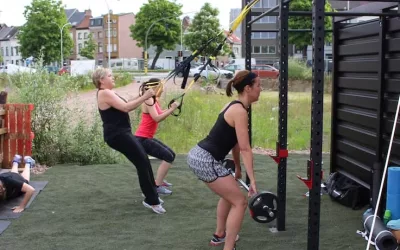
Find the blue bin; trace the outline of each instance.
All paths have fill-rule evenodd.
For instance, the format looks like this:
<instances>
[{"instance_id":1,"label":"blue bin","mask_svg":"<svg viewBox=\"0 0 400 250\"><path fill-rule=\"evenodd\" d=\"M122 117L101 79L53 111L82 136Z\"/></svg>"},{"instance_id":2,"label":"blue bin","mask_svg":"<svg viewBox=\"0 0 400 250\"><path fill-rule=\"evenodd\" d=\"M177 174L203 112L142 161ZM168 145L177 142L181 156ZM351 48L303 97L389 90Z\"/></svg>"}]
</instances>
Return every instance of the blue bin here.
<instances>
[{"instance_id":1,"label":"blue bin","mask_svg":"<svg viewBox=\"0 0 400 250\"><path fill-rule=\"evenodd\" d=\"M386 209L391 211L392 218L390 219L395 220L400 219L400 167L389 167L388 170L387 190L387 194Z\"/></svg>"}]
</instances>

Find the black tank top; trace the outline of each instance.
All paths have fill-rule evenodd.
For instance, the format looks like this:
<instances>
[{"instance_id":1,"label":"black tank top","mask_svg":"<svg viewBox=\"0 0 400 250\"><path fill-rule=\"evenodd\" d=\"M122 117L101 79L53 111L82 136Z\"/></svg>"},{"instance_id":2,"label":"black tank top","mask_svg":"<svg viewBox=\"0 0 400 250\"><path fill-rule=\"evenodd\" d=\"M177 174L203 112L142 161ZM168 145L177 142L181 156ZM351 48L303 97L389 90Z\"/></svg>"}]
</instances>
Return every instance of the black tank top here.
<instances>
[{"instance_id":1,"label":"black tank top","mask_svg":"<svg viewBox=\"0 0 400 250\"><path fill-rule=\"evenodd\" d=\"M115 137L116 135L127 132L131 132L131 125L129 115L128 113L121 111L113 107L104 110L98 109L103 123L103 132L104 140L106 141L111 139ZM118 95L124 102L128 102L126 100ZM98 93L97 91L97 95L98 97Z\"/></svg>"},{"instance_id":2,"label":"black tank top","mask_svg":"<svg viewBox=\"0 0 400 250\"><path fill-rule=\"evenodd\" d=\"M209 152L215 159L219 161L224 159L229 152L237 143L237 138L235 128L230 126L226 121L224 117L225 113L231 105L238 103L242 104L243 108L245 108L243 104L239 101L235 100L230 103L219 115L216 122L212 128L208 136L204 139L199 142L198 146Z\"/></svg>"}]
</instances>

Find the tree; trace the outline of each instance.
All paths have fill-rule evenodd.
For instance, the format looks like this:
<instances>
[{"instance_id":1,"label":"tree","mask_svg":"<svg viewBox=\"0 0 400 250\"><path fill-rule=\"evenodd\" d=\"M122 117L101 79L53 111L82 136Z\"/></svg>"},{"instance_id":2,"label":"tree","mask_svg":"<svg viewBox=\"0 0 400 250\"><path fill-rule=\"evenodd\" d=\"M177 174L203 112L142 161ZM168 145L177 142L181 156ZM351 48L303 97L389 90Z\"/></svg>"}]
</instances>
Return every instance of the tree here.
<instances>
[{"instance_id":1,"label":"tree","mask_svg":"<svg viewBox=\"0 0 400 250\"><path fill-rule=\"evenodd\" d=\"M25 7L24 16L27 21L21 28L18 37L21 48L21 54L23 58L33 57L38 58L42 52L43 54L43 60L45 64L61 60L60 28L67 23L67 18L61 1L53 0L32 0L31 5ZM70 26L66 25L63 29L63 58L68 57L73 47L73 42L68 30Z\"/></svg>"},{"instance_id":2,"label":"tree","mask_svg":"<svg viewBox=\"0 0 400 250\"><path fill-rule=\"evenodd\" d=\"M289 43L293 44L297 47L302 49L303 57L306 58L307 56L307 46L312 44L312 32L291 32L289 36ZM304 17L294 16L289 17L289 29L312 29L312 19L310 16ZM292 0L290 3L290 11L312 11L312 0ZM332 29L332 17L327 17L326 15L325 20L325 30ZM332 8L329 2L326 0L325 9L326 12L332 12ZM329 43L332 39L332 33L325 33L325 41Z\"/></svg>"},{"instance_id":3,"label":"tree","mask_svg":"<svg viewBox=\"0 0 400 250\"><path fill-rule=\"evenodd\" d=\"M130 26L131 34L132 38L137 41L137 46L142 47L147 51L150 46L154 46L156 53L151 66L153 70L160 55L164 50L174 50L180 39L180 30L181 21L179 17L182 13L181 9L182 5L166 0L148 0L148 2L142 6L136 16L136 24ZM147 39L147 49L145 46L146 34L148 34Z\"/></svg>"},{"instance_id":4,"label":"tree","mask_svg":"<svg viewBox=\"0 0 400 250\"><path fill-rule=\"evenodd\" d=\"M0 63L4 62L3 61L3 58L1 54L0 55Z\"/></svg>"},{"instance_id":5,"label":"tree","mask_svg":"<svg viewBox=\"0 0 400 250\"><path fill-rule=\"evenodd\" d=\"M88 40L84 42L84 47L81 49L80 54L82 56L87 58L88 59L93 59L95 58L95 54L97 47L96 43L93 38L92 33L90 33L88 37Z\"/></svg>"},{"instance_id":6,"label":"tree","mask_svg":"<svg viewBox=\"0 0 400 250\"><path fill-rule=\"evenodd\" d=\"M201 47L205 44L212 38L216 37L203 52L201 56L211 56L214 54L215 50L225 37L225 33L220 33L221 31L220 25L218 17L219 12L218 9L212 7L210 3L205 3L202 7L198 13L196 13L191 24L188 29L188 33L184 37L184 43L191 51L195 51ZM230 47L225 43L218 55L225 55L230 53Z\"/></svg>"}]
</instances>

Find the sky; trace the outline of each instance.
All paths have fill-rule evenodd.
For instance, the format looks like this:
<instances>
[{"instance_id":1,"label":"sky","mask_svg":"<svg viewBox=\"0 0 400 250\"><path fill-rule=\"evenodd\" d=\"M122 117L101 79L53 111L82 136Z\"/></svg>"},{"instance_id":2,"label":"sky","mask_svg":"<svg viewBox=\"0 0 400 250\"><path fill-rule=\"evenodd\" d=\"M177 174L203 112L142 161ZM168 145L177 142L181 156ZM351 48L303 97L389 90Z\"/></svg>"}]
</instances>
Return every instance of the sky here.
<instances>
[{"instance_id":1,"label":"sky","mask_svg":"<svg viewBox=\"0 0 400 250\"><path fill-rule=\"evenodd\" d=\"M109 8L113 10L113 13L132 12L135 14L139 11L143 3L147 3L147 0L61 0L67 9L72 8L76 8L80 11L91 8L93 17L108 13L107 5L108 3ZM176 0L176 2L183 5L182 11L191 17L207 2L210 2L213 7L219 9L219 20L223 28L228 29L229 27L229 17L231 8L241 8L241 0L216 0L212 1L208 0ZM4 23L10 26L22 26L26 21L23 15L24 7L30 4L32 0L16 0L12 1L12 4L5 4L6 0L0 0L0 23Z\"/></svg>"}]
</instances>

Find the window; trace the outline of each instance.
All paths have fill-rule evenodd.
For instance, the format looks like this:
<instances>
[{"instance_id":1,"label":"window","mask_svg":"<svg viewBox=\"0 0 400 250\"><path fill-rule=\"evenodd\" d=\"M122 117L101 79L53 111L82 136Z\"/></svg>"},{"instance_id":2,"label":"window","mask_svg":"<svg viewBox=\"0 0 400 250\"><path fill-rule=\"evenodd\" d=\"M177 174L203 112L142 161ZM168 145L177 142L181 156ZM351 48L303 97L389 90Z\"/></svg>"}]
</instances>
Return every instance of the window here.
<instances>
[{"instance_id":1,"label":"window","mask_svg":"<svg viewBox=\"0 0 400 250\"><path fill-rule=\"evenodd\" d=\"M273 45L268 45L270 46L264 45L266 46L253 46L253 50L252 53L255 54L276 54L276 47Z\"/></svg>"},{"instance_id":2,"label":"window","mask_svg":"<svg viewBox=\"0 0 400 250\"><path fill-rule=\"evenodd\" d=\"M1 55L4 56L4 49L5 48L1 47Z\"/></svg>"},{"instance_id":3,"label":"window","mask_svg":"<svg viewBox=\"0 0 400 250\"><path fill-rule=\"evenodd\" d=\"M102 31L99 31L98 34L98 38L103 38L103 34Z\"/></svg>"},{"instance_id":4,"label":"window","mask_svg":"<svg viewBox=\"0 0 400 250\"><path fill-rule=\"evenodd\" d=\"M274 46L268 46L268 53L271 54L276 54L276 47Z\"/></svg>"},{"instance_id":5,"label":"window","mask_svg":"<svg viewBox=\"0 0 400 250\"><path fill-rule=\"evenodd\" d=\"M96 33L92 32L91 35L92 33L92 38L96 39L94 38L96 38Z\"/></svg>"},{"instance_id":6,"label":"window","mask_svg":"<svg viewBox=\"0 0 400 250\"><path fill-rule=\"evenodd\" d=\"M113 51L116 52L117 52L117 44L113 44Z\"/></svg>"},{"instance_id":7,"label":"window","mask_svg":"<svg viewBox=\"0 0 400 250\"><path fill-rule=\"evenodd\" d=\"M88 33L86 31L84 34L84 39L87 39L88 37Z\"/></svg>"},{"instance_id":8,"label":"window","mask_svg":"<svg viewBox=\"0 0 400 250\"><path fill-rule=\"evenodd\" d=\"M268 17L264 17L255 22L256 23L276 23L277 21L277 17L275 16L266 16ZM258 17L255 16L252 16L252 20L253 20Z\"/></svg>"},{"instance_id":9,"label":"window","mask_svg":"<svg viewBox=\"0 0 400 250\"><path fill-rule=\"evenodd\" d=\"M82 48L82 44L80 42L78 45L78 53L80 53Z\"/></svg>"},{"instance_id":10,"label":"window","mask_svg":"<svg viewBox=\"0 0 400 250\"><path fill-rule=\"evenodd\" d=\"M275 0L262 0L262 7L265 8L272 8L276 6L277 6L277 1Z\"/></svg>"},{"instance_id":11,"label":"window","mask_svg":"<svg viewBox=\"0 0 400 250\"><path fill-rule=\"evenodd\" d=\"M19 47L17 46L15 47L16 53L17 57L19 54Z\"/></svg>"},{"instance_id":12,"label":"window","mask_svg":"<svg viewBox=\"0 0 400 250\"><path fill-rule=\"evenodd\" d=\"M6 56L9 56L9 51L7 46L6 49Z\"/></svg>"},{"instance_id":13,"label":"window","mask_svg":"<svg viewBox=\"0 0 400 250\"><path fill-rule=\"evenodd\" d=\"M251 39L252 38L253 39L276 39L276 33L274 32L254 32L253 31Z\"/></svg>"},{"instance_id":14,"label":"window","mask_svg":"<svg viewBox=\"0 0 400 250\"><path fill-rule=\"evenodd\" d=\"M98 44L98 52L101 53L103 52L103 45L100 41Z\"/></svg>"},{"instance_id":15,"label":"window","mask_svg":"<svg viewBox=\"0 0 400 250\"><path fill-rule=\"evenodd\" d=\"M112 32L113 32L112 36L115 37L117 37L117 29L115 28L113 28Z\"/></svg>"},{"instance_id":16,"label":"window","mask_svg":"<svg viewBox=\"0 0 400 250\"><path fill-rule=\"evenodd\" d=\"M94 26L95 22L94 20L90 20L90 26Z\"/></svg>"},{"instance_id":17,"label":"window","mask_svg":"<svg viewBox=\"0 0 400 250\"><path fill-rule=\"evenodd\" d=\"M14 51L13 47L10 47L11 56L14 56Z\"/></svg>"},{"instance_id":18,"label":"window","mask_svg":"<svg viewBox=\"0 0 400 250\"><path fill-rule=\"evenodd\" d=\"M78 33L78 40L81 40L82 39L81 34L82 36L82 33Z\"/></svg>"}]
</instances>

